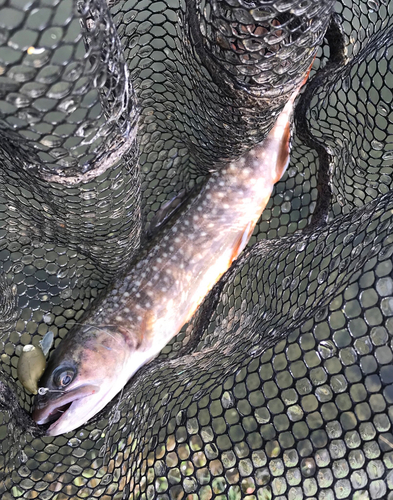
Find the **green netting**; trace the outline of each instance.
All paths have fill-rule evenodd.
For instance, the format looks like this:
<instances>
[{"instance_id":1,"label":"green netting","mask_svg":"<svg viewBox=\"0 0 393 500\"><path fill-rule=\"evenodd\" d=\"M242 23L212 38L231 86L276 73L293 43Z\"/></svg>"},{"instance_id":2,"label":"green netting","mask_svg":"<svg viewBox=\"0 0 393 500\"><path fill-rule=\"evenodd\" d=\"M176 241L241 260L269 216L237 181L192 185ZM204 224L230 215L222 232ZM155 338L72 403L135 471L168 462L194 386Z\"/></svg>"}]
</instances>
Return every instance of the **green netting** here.
<instances>
[{"instance_id":1,"label":"green netting","mask_svg":"<svg viewBox=\"0 0 393 500\"><path fill-rule=\"evenodd\" d=\"M6 0L0 4L0 261L1 265L0 486L1 498L76 499L82 498L204 499L393 499L393 281L392 270L393 66L393 4L387 0L350 1L282 0L141 1L93 2ZM45 437L29 416L33 401L17 380L16 367L22 347L53 331L57 345L88 307L133 259L141 242L144 251L171 199L182 199L214 171L262 140L316 52L315 69L297 107L290 167L276 188L246 251L209 294L193 319L153 362L141 369L112 403L83 427L62 437Z\"/></svg>"}]
</instances>

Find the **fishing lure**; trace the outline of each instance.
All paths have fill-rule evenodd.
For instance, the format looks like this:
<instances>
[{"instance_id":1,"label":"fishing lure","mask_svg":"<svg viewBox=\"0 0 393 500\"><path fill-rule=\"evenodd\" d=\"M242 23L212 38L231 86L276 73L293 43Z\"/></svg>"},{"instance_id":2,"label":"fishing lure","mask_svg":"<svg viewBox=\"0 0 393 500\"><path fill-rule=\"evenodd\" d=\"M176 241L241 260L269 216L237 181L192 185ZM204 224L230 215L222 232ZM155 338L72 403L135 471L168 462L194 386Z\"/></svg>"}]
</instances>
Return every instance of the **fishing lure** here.
<instances>
[{"instance_id":1,"label":"fishing lure","mask_svg":"<svg viewBox=\"0 0 393 500\"><path fill-rule=\"evenodd\" d=\"M46 358L41 348L30 344L23 347L17 366L17 375L19 380L26 389L33 394L38 394L38 382L45 370L46 366Z\"/></svg>"}]
</instances>

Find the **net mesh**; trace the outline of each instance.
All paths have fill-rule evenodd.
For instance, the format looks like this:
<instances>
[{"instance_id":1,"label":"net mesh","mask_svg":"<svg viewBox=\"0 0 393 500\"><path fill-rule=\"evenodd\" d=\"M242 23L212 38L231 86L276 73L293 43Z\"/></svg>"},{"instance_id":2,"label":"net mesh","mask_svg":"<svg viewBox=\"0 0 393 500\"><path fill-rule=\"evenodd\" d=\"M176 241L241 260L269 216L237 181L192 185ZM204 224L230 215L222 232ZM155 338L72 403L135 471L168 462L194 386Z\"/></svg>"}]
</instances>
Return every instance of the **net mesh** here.
<instances>
[{"instance_id":1,"label":"net mesh","mask_svg":"<svg viewBox=\"0 0 393 500\"><path fill-rule=\"evenodd\" d=\"M203 499L378 499L393 498L393 356L392 197L393 139L392 86L393 4L386 0L299 1L191 0L93 2L5 0L0 4L0 262L1 266L0 491L4 499L21 498L61 500L83 498ZM182 200L214 170L261 140L316 52L313 75L297 106L290 167L277 186L246 251L209 294L192 320L153 362L141 369L120 394L97 416L77 431L54 438L46 437L28 416L33 402L17 380L16 367L22 347L53 331L57 345L94 299L134 257L141 241L143 250L164 219L170 200Z\"/></svg>"}]
</instances>

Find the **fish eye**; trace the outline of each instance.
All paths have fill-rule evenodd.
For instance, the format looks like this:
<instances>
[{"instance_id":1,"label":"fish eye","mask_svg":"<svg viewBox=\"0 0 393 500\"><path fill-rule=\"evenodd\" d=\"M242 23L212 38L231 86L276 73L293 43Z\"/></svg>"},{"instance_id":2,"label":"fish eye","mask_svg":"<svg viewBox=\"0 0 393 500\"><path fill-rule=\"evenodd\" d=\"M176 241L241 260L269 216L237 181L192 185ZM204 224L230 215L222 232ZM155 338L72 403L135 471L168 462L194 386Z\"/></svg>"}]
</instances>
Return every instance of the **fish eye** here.
<instances>
[{"instance_id":1,"label":"fish eye","mask_svg":"<svg viewBox=\"0 0 393 500\"><path fill-rule=\"evenodd\" d=\"M75 370L69 367L65 369L63 368L58 370L54 373L53 378L54 383L60 388L62 388L66 387L73 381L75 374Z\"/></svg>"}]
</instances>

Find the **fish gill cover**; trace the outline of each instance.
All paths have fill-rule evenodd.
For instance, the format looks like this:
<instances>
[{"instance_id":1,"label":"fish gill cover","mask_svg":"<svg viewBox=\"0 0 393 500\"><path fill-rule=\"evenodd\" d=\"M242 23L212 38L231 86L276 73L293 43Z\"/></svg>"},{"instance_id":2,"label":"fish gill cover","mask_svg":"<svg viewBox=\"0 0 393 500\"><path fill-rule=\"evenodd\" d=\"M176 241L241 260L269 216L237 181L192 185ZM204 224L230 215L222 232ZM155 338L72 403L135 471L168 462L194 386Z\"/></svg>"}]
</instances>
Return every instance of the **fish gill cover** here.
<instances>
[{"instance_id":1,"label":"fish gill cover","mask_svg":"<svg viewBox=\"0 0 393 500\"><path fill-rule=\"evenodd\" d=\"M393 114L392 110L393 4L387 0L350 1L138 0L98 2L4 0L0 8L0 235L1 289L0 462L0 491L2 498L75 499L83 498L210 499L392 498L393 485L393 350L393 235ZM157 360L144 367L102 413L76 431L54 438L44 436L28 416L33 402L17 380L16 367L22 348L52 331L57 345L86 309L147 242L162 207L179 194L189 192L212 170L217 170L262 139L316 52L315 71L297 107L291 163L284 178L278 183L247 250L211 292L189 325L164 350Z\"/></svg>"}]
</instances>

